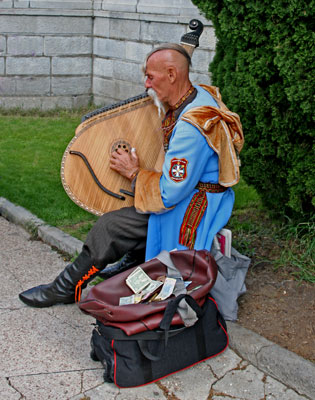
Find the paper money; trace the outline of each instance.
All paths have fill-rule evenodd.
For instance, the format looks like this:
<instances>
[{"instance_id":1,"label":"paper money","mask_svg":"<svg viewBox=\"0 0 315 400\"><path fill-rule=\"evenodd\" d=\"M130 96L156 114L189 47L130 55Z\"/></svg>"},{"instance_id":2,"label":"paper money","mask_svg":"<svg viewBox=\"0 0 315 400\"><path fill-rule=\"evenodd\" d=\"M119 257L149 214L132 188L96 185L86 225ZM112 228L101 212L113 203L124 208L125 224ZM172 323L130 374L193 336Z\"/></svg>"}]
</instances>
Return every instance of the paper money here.
<instances>
[{"instance_id":1,"label":"paper money","mask_svg":"<svg viewBox=\"0 0 315 400\"><path fill-rule=\"evenodd\" d=\"M168 278L166 278L160 293L159 294L155 299L155 301L159 301L164 300L169 297L170 297L173 292L176 283L176 279L167 277Z\"/></svg>"},{"instance_id":2,"label":"paper money","mask_svg":"<svg viewBox=\"0 0 315 400\"><path fill-rule=\"evenodd\" d=\"M126 283L129 287L134 293L139 293L152 282L151 278L145 273L141 267L137 267L126 279Z\"/></svg>"},{"instance_id":3,"label":"paper money","mask_svg":"<svg viewBox=\"0 0 315 400\"><path fill-rule=\"evenodd\" d=\"M150 284L141 292L142 299L140 300L143 301L148 300L160 286L162 286L163 283L159 281L154 281L152 280Z\"/></svg>"},{"instance_id":4,"label":"paper money","mask_svg":"<svg viewBox=\"0 0 315 400\"><path fill-rule=\"evenodd\" d=\"M133 295L125 297L121 297L119 301L119 305L121 306L122 305L136 304L140 302L142 296L138 294L134 294L136 295Z\"/></svg>"}]
</instances>

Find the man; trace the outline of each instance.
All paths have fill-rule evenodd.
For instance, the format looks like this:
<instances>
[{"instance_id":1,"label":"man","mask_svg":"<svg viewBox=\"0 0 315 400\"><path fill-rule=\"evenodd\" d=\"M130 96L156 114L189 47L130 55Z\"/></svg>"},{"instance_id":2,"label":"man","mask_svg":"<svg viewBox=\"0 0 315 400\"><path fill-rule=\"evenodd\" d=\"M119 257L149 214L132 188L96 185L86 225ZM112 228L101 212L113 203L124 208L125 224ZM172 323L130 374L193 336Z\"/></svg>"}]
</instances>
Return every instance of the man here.
<instances>
[{"instance_id":1,"label":"man","mask_svg":"<svg viewBox=\"0 0 315 400\"><path fill-rule=\"evenodd\" d=\"M163 123L165 158L162 172L143 170L135 153L130 154L119 150L112 154L110 162L111 168L130 180L135 190L135 207L130 207L104 214L96 223L89 233L81 253L73 263L68 265L52 283L35 287L20 294L20 299L26 304L36 307L46 307L59 303L71 303L75 301L76 294L107 265L118 260L130 250L137 251L146 248L146 260L155 257L162 250L183 249L190 248L210 250L214 236L227 223L232 211L234 200L234 193L230 187L239 181L237 154L241 149L243 142L242 129L237 115L228 111L221 101L219 93L210 87L192 86L189 77L190 56L180 45L167 44L152 51L147 57L144 69L146 79L144 85L159 107L167 110Z\"/></svg>"}]
</instances>

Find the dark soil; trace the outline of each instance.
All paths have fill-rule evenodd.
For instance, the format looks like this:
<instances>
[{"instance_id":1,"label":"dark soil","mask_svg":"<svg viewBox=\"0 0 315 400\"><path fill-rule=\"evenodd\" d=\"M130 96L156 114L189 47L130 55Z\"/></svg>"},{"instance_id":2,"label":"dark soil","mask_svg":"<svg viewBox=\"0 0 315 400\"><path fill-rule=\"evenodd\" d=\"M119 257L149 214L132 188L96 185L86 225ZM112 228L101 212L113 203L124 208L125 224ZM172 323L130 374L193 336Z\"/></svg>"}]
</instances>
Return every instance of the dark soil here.
<instances>
[{"instance_id":1,"label":"dark soil","mask_svg":"<svg viewBox=\"0 0 315 400\"><path fill-rule=\"evenodd\" d=\"M239 307L238 322L243 326L259 334L269 340L301 356L314 362L315 358L315 288L313 284L306 282L299 282L295 280L289 272L284 269L275 270L271 262L263 262L255 265L255 259L253 259L246 278L247 293L239 298Z\"/></svg>"}]
</instances>

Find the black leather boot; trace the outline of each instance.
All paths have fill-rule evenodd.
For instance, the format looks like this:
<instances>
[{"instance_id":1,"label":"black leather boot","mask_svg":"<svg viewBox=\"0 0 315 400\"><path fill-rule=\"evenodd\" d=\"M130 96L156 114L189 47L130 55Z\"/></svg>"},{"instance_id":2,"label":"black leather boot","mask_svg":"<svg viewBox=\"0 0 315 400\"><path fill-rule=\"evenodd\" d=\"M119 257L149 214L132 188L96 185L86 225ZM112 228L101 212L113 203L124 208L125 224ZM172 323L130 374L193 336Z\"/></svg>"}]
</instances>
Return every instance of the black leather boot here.
<instances>
[{"instance_id":1,"label":"black leather boot","mask_svg":"<svg viewBox=\"0 0 315 400\"><path fill-rule=\"evenodd\" d=\"M141 250L131 250L126 253L121 259L121 260L114 264L103 269L103 270L97 275L103 279L107 279L117 274L135 266L137 266L141 264L145 261L145 249Z\"/></svg>"},{"instance_id":2,"label":"black leather boot","mask_svg":"<svg viewBox=\"0 0 315 400\"><path fill-rule=\"evenodd\" d=\"M57 277L52 283L37 286L27 290L19 294L19 297L21 301L30 306L39 308L48 307L59 303L68 304L73 303L80 300L81 289L86 287L87 283L96 276L99 271L97 268L92 265L92 261L87 251L84 249L72 264L67 265L65 269ZM77 294L79 298L75 298Z\"/></svg>"}]
</instances>

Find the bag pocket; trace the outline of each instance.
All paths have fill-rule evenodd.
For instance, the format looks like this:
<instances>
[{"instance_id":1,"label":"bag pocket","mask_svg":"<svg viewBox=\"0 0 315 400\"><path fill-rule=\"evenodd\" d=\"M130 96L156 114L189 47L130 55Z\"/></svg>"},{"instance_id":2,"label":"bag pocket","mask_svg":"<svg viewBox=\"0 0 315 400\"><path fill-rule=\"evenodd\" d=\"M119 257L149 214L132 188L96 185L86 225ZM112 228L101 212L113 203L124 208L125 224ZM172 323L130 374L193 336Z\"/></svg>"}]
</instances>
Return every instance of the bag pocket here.
<instances>
[{"instance_id":1,"label":"bag pocket","mask_svg":"<svg viewBox=\"0 0 315 400\"><path fill-rule=\"evenodd\" d=\"M153 382L223 352L228 344L228 337L225 322L222 318L213 299L209 297L202 309L203 314L193 327L171 327L166 333L163 329L145 332L128 337L121 329L103 325L101 322L97 321L97 325L93 331L91 343L92 348L91 357L95 360L100 360L105 368L104 378L105 382L113 382L119 387L123 388L139 386Z\"/></svg>"}]
</instances>

